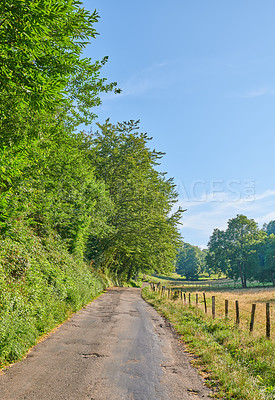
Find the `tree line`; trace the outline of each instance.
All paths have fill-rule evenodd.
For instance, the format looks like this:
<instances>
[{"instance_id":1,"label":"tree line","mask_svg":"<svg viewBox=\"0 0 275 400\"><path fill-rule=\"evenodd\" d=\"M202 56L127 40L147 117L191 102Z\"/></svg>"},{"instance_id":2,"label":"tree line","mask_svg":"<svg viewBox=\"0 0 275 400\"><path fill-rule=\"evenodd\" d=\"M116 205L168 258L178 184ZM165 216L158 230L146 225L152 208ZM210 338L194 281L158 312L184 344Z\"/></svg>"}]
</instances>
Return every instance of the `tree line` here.
<instances>
[{"instance_id":1,"label":"tree line","mask_svg":"<svg viewBox=\"0 0 275 400\"><path fill-rule=\"evenodd\" d=\"M212 270L209 270L206 265L206 259L207 249L201 250L199 247L183 242L181 246L179 247L176 259L176 272L184 277L188 280L198 280L200 274L207 273L211 275Z\"/></svg>"},{"instance_id":2,"label":"tree line","mask_svg":"<svg viewBox=\"0 0 275 400\"><path fill-rule=\"evenodd\" d=\"M257 281L263 283L272 283L275 287L275 221L271 221L263 225L261 230L255 221L243 215L237 215L236 217L229 220L227 226L226 230L215 229L210 238L208 244L208 248L201 250L199 247L183 242L178 249L175 267L177 273L183 276L188 280L198 280L201 274L223 274L228 278L241 281L242 287L246 288L249 281Z\"/></svg>"},{"instance_id":3,"label":"tree line","mask_svg":"<svg viewBox=\"0 0 275 400\"><path fill-rule=\"evenodd\" d=\"M99 125L95 133L80 131L80 124L90 125L96 119L95 108L101 104L100 95L104 92L120 92L115 82L108 83L106 79L101 77L101 70L107 60L96 61L83 57L83 50L97 34L94 26L99 17L96 11L91 13L84 8L79 0L7 0L0 5L0 233L3 243L8 239L18 240L18 230L27 238L30 231L41 240L51 237L62 242L74 257L88 261L92 268L128 281L140 272L168 272L174 269L174 261L179 242L178 224L182 213L181 209L174 211L174 205L177 199L174 182L157 169L163 154L150 148L150 136L139 131L139 121L130 121L113 124L108 120ZM12 276L23 276L22 260L9 264L6 257L6 268L13 268Z\"/></svg>"},{"instance_id":4,"label":"tree line","mask_svg":"<svg viewBox=\"0 0 275 400\"><path fill-rule=\"evenodd\" d=\"M223 272L226 276L235 280L240 279L243 287L246 288L249 281L270 282L275 286L275 221L271 221L260 229L254 219L249 219L243 215L237 215L236 217L229 220L227 226L226 230L215 229L208 243L208 252L206 256L206 264L212 271L219 272Z\"/></svg>"}]
</instances>

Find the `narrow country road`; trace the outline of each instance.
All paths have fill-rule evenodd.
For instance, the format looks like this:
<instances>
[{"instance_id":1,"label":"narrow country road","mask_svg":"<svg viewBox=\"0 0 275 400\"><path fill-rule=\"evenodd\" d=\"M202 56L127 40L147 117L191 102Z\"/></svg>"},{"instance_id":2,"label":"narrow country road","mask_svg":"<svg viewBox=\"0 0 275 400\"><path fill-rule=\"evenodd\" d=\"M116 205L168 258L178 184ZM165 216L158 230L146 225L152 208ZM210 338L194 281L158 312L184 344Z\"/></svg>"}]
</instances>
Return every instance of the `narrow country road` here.
<instances>
[{"instance_id":1,"label":"narrow country road","mask_svg":"<svg viewBox=\"0 0 275 400\"><path fill-rule=\"evenodd\" d=\"M157 312L141 298L140 289L130 288L112 288L73 316L70 320L61 326L45 340L37 345L24 360L6 369L0 377L0 400L152 400L169 400L210 399L208 390L204 385L196 370L190 365L188 356L169 326Z\"/></svg>"}]
</instances>

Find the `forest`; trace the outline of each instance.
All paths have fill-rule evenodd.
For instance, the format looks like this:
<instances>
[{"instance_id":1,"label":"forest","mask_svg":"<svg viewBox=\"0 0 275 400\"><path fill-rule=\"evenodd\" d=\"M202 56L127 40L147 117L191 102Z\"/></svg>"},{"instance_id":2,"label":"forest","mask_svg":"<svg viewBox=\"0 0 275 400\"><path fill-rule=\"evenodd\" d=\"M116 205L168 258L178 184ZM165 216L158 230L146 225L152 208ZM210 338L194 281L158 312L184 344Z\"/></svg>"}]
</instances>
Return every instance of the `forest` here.
<instances>
[{"instance_id":1,"label":"forest","mask_svg":"<svg viewBox=\"0 0 275 400\"><path fill-rule=\"evenodd\" d=\"M243 215L238 215L228 221L226 230L215 229L208 242L208 252L205 259L207 267L216 272L223 272L226 276L235 280L240 279L244 289L249 281L257 281L262 283L271 282L275 287L275 221L271 221L260 229L254 219L249 219Z\"/></svg>"},{"instance_id":2,"label":"forest","mask_svg":"<svg viewBox=\"0 0 275 400\"><path fill-rule=\"evenodd\" d=\"M198 280L201 274L207 274L210 276L214 274L223 275L235 281L240 280L243 289L247 287L248 282L271 283L275 287L275 221L271 221L260 229L254 219L249 219L243 215L238 215L228 221L226 230L215 229L210 237L207 248L202 250L198 247L187 243L182 243L178 249L176 260L176 272L187 279Z\"/></svg>"}]
</instances>

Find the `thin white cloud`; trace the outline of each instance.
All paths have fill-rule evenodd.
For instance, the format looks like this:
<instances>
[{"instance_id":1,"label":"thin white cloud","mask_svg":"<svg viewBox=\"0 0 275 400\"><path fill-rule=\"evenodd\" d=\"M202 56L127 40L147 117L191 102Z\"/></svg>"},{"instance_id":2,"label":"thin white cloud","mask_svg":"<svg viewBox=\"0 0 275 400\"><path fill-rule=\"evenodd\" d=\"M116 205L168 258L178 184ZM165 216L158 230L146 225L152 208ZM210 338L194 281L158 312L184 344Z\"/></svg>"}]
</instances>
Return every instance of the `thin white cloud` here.
<instances>
[{"instance_id":1,"label":"thin white cloud","mask_svg":"<svg viewBox=\"0 0 275 400\"><path fill-rule=\"evenodd\" d=\"M203 202L193 202L189 203L184 201L184 199L180 199L179 203L183 208L187 208L187 211L183 214L181 222L182 223L181 230L183 235L188 242L188 235L198 237L199 244L203 242L207 243L210 236L215 228L226 229L228 219L234 218L238 214L245 214L248 218L252 218L258 223L260 228L261 228L263 224L275 219L275 190L268 190L261 193L255 194L254 199L249 201L246 199L242 198L237 201L232 201L229 194L225 192L219 194L222 201L212 201L209 199Z\"/></svg>"},{"instance_id":2,"label":"thin white cloud","mask_svg":"<svg viewBox=\"0 0 275 400\"><path fill-rule=\"evenodd\" d=\"M264 88L260 88L258 89L249 91L241 96L241 97L246 98L253 98L265 96L274 96L275 94L275 90Z\"/></svg>"},{"instance_id":3,"label":"thin white cloud","mask_svg":"<svg viewBox=\"0 0 275 400\"><path fill-rule=\"evenodd\" d=\"M198 208L203 205L215 203L220 203L219 209L232 208L242 208L246 209L248 203L251 203L250 206L252 209L256 201L267 199L275 195L275 190L268 190L260 194L256 194L252 193L248 195L241 193L239 193L237 197L232 196L230 192L223 191L215 193L207 193L202 195L195 199L181 198L180 196L178 203L181 207L190 209L194 207Z\"/></svg>"},{"instance_id":4,"label":"thin white cloud","mask_svg":"<svg viewBox=\"0 0 275 400\"><path fill-rule=\"evenodd\" d=\"M154 89L163 88L169 83L171 79L176 79L174 74L170 71L169 73L161 71L165 67L173 63L173 60L167 60L162 62L153 64L135 74L131 76L123 83L119 84L119 86L122 90L121 94L117 95L113 93L108 93L101 96L102 101L106 102L107 101L117 100L127 96L139 96L145 94Z\"/></svg>"},{"instance_id":5,"label":"thin white cloud","mask_svg":"<svg viewBox=\"0 0 275 400\"><path fill-rule=\"evenodd\" d=\"M258 218L255 218L256 222L261 226L265 223L267 223L271 221L275 220L275 211L272 211Z\"/></svg>"}]
</instances>

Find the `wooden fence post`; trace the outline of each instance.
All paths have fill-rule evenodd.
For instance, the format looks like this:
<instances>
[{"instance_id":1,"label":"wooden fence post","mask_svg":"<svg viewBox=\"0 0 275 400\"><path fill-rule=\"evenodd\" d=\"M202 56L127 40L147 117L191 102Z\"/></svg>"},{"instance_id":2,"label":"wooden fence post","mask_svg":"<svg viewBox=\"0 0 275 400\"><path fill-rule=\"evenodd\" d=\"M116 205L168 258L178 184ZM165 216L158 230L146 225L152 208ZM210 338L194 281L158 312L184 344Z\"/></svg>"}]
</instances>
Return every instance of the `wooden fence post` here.
<instances>
[{"instance_id":1,"label":"wooden fence post","mask_svg":"<svg viewBox=\"0 0 275 400\"><path fill-rule=\"evenodd\" d=\"M238 300L235 301L236 315L236 324L239 325L240 321L239 308L239 304Z\"/></svg>"},{"instance_id":2,"label":"wooden fence post","mask_svg":"<svg viewBox=\"0 0 275 400\"><path fill-rule=\"evenodd\" d=\"M205 293L203 293L204 305L205 309L205 313L207 313L207 308L206 297Z\"/></svg>"},{"instance_id":3,"label":"wooden fence post","mask_svg":"<svg viewBox=\"0 0 275 400\"><path fill-rule=\"evenodd\" d=\"M183 296L182 289L180 290L180 294L181 302L183 300Z\"/></svg>"},{"instance_id":4,"label":"wooden fence post","mask_svg":"<svg viewBox=\"0 0 275 400\"><path fill-rule=\"evenodd\" d=\"M184 291L184 303L186 306L186 293Z\"/></svg>"},{"instance_id":5,"label":"wooden fence post","mask_svg":"<svg viewBox=\"0 0 275 400\"><path fill-rule=\"evenodd\" d=\"M229 304L228 300L225 300L225 317L227 320L228 316L228 312L229 306L228 308Z\"/></svg>"},{"instance_id":6,"label":"wooden fence post","mask_svg":"<svg viewBox=\"0 0 275 400\"><path fill-rule=\"evenodd\" d=\"M254 325L255 313L256 308L256 304L252 304L251 316L250 325L250 332L253 332Z\"/></svg>"},{"instance_id":7,"label":"wooden fence post","mask_svg":"<svg viewBox=\"0 0 275 400\"><path fill-rule=\"evenodd\" d=\"M266 303L266 336L269 340L270 338L270 303Z\"/></svg>"},{"instance_id":8,"label":"wooden fence post","mask_svg":"<svg viewBox=\"0 0 275 400\"><path fill-rule=\"evenodd\" d=\"M212 317L215 318L215 296L212 296Z\"/></svg>"},{"instance_id":9,"label":"wooden fence post","mask_svg":"<svg viewBox=\"0 0 275 400\"><path fill-rule=\"evenodd\" d=\"M191 305L191 293L189 293L189 305Z\"/></svg>"},{"instance_id":10,"label":"wooden fence post","mask_svg":"<svg viewBox=\"0 0 275 400\"><path fill-rule=\"evenodd\" d=\"M198 293L196 293L196 307L198 307Z\"/></svg>"}]
</instances>

